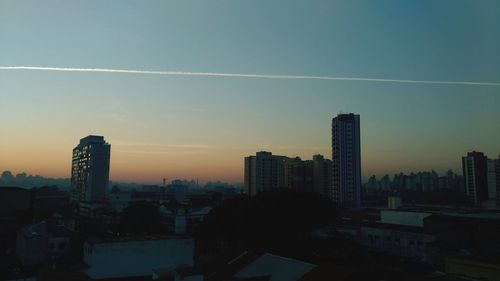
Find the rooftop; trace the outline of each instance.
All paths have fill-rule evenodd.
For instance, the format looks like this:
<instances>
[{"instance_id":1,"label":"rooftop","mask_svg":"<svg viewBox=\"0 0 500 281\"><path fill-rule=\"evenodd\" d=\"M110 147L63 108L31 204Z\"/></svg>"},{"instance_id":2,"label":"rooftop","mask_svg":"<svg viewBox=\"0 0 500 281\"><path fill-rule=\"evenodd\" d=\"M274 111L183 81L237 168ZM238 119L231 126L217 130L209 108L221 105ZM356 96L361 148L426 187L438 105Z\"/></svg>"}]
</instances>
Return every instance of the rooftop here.
<instances>
[{"instance_id":1,"label":"rooftop","mask_svg":"<svg viewBox=\"0 0 500 281\"><path fill-rule=\"evenodd\" d=\"M135 242L145 241L160 240L190 240L193 238L185 235L150 235L148 236L126 236L116 237L96 238L87 240L86 242L90 244L102 244L112 243Z\"/></svg>"},{"instance_id":2,"label":"rooftop","mask_svg":"<svg viewBox=\"0 0 500 281\"><path fill-rule=\"evenodd\" d=\"M106 143L103 136L91 135L89 135L81 139L80 140L80 146L84 146L90 144L104 144Z\"/></svg>"},{"instance_id":3,"label":"rooftop","mask_svg":"<svg viewBox=\"0 0 500 281\"><path fill-rule=\"evenodd\" d=\"M350 220L345 220L335 223L335 225L341 226L364 227L378 228L382 229L393 230L402 232L421 233L431 233L430 231L424 228L415 226L402 225L396 224L392 224L377 222L356 221Z\"/></svg>"},{"instance_id":4,"label":"rooftop","mask_svg":"<svg viewBox=\"0 0 500 281\"><path fill-rule=\"evenodd\" d=\"M24 227L19 230L22 235L26 238L29 239L42 236L46 237L50 236L55 237L67 237L70 235L70 231L63 227L50 224L42 220L41 222Z\"/></svg>"},{"instance_id":5,"label":"rooftop","mask_svg":"<svg viewBox=\"0 0 500 281\"><path fill-rule=\"evenodd\" d=\"M269 253L265 253L247 265L233 276L240 278L271 276L270 281L276 281L297 280L316 267L316 265L293 259L275 255Z\"/></svg>"}]
</instances>

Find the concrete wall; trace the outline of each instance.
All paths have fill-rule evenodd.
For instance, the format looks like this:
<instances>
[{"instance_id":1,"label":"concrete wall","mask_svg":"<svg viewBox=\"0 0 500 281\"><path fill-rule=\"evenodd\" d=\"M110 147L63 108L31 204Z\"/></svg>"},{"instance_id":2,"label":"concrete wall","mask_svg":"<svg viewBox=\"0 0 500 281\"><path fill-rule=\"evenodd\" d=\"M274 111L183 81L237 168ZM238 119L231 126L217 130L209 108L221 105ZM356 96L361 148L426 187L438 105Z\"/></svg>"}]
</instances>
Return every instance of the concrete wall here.
<instances>
[{"instance_id":1,"label":"concrete wall","mask_svg":"<svg viewBox=\"0 0 500 281\"><path fill-rule=\"evenodd\" d=\"M435 237L431 235L422 233L408 232L389 229L370 227L361 227L360 232L360 241L362 245L366 246L379 251L388 253L402 257L415 258L420 258L421 262L426 262L430 261L428 254L428 244L435 241Z\"/></svg>"},{"instance_id":2,"label":"concrete wall","mask_svg":"<svg viewBox=\"0 0 500 281\"><path fill-rule=\"evenodd\" d=\"M402 225L411 226L424 227L424 218L428 217L428 216L432 215L431 213L421 212L400 211L392 210L383 210L380 212L381 218L382 223Z\"/></svg>"}]
</instances>

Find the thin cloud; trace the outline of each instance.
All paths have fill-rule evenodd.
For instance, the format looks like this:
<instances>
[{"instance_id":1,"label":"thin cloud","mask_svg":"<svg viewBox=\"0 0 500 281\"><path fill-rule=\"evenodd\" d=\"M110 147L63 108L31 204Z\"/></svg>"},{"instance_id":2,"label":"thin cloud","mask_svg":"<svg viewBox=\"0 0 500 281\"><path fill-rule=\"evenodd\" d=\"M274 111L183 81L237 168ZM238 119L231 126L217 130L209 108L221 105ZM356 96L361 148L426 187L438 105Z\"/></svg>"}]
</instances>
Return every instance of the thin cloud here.
<instances>
[{"instance_id":1,"label":"thin cloud","mask_svg":"<svg viewBox=\"0 0 500 281\"><path fill-rule=\"evenodd\" d=\"M207 149L214 148L214 146L205 144L185 144L167 143L163 143L141 142L135 142L119 141L115 141L111 140L112 145L122 146L135 147L155 147L170 148L191 149Z\"/></svg>"},{"instance_id":2,"label":"thin cloud","mask_svg":"<svg viewBox=\"0 0 500 281\"><path fill-rule=\"evenodd\" d=\"M160 75L177 76L189 76L212 77L241 78L273 79L294 80L327 80L350 81L378 82L387 83L425 84L442 85L464 85L487 86L500 86L500 82L463 81L421 80L399 79L369 78L371 77L353 77L331 76L288 75L275 75L263 74L241 73L207 72L170 71L135 70L129 69L94 68L81 68L59 67L22 66L0 66L0 70L6 70L50 71L73 72L113 73L130 74Z\"/></svg>"},{"instance_id":3,"label":"thin cloud","mask_svg":"<svg viewBox=\"0 0 500 281\"><path fill-rule=\"evenodd\" d=\"M283 145L279 145L265 144L257 147L252 146L251 148L253 149L257 149L257 150L261 149L273 151L274 150L292 150L296 151L303 150L313 150L320 151L324 150L331 149L331 147L325 146L299 146Z\"/></svg>"},{"instance_id":4,"label":"thin cloud","mask_svg":"<svg viewBox=\"0 0 500 281\"><path fill-rule=\"evenodd\" d=\"M202 153L204 152L196 151L156 151L138 150L116 150L117 153L130 154L138 154L157 155L197 155Z\"/></svg>"}]
</instances>

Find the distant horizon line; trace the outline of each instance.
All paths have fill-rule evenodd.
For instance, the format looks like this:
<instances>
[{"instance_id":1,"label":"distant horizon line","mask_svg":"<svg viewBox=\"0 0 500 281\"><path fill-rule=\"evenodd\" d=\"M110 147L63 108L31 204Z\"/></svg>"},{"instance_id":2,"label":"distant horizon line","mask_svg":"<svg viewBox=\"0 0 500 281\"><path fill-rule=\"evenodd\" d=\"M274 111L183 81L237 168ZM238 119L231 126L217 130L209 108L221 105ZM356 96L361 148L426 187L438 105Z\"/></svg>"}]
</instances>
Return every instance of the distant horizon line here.
<instances>
[{"instance_id":1,"label":"distant horizon line","mask_svg":"<svg viewBox=\"0 0 500 281\"><path fill-rule=\"evenodd\" d=\"M388 175L392 177L397 174L403 173L404 175L414 173L414 174L430 172L435 172L440 176L446 176L447 172L452 171L455 175L459 175L464 176L460 173L460 169L456 170L450 167L442 170L442 172L438 172L433 168L429 169L415 170L400 170L394 174L389 173L389 172L369 174L362 176L363 181L367 182L372 176L381 177ZM4 172L10 172L15 179L18 174L25 174L29 177L39 177L43 180L54 181L71 181L71 177L65 177L49 176L38 174L31 174L25 171L14 173L9 169L0 171L0 180ZM114 180L110 179L109 181L114 184L135 185L161 185L161 182L144 180L142 181L118 180ZM244 184L243 180L239 180L235 181L227 180L215 179L217 180L202 180L200 184L216 183L218 182L230 184L235 185ZM169 180L171 182L176 180L187 181L197 181L197 178L186 179L188 178L177 178ZM0 185L1 187L6 185Z\"/></svg>"},{"instance_id":2,"label":"distant horizon line","mask_svg":"<svg viewBox=\"0 0 500 281\"><path fill-rule=\"evenodd\" d=\"M25 174L29 177L33 177L34 178L38 177L42 180L53 181L66 181L70 183L72 177L65 177L49 176L38 174L30 174L25 171L14 173L9 169L0 171L0 180L4 172L10 172L15 179L18 174ZM161 182L145 181L140 181L118 180L114 180L110 179L109 182L114 184L133 185L162 185ZM225 180L208 180L199 182L199 184L218 183L224 183L228 184L237 185L243 184L243 181L223 181ZM196 177L192 179L182 178L176 178L172 179L168 182L169 184L176 180L192 182L190 181L197 181ZM7 185L0 185L0 188L9 186Z\"/></svg>"},{"instance_id":3,"label":"distant horizon line","mask_svg":"<svg viewBox=\"0 0 500 281\"><path fill-rule=\"evenodd\" d=\"M37 66L0 66L0 70L9 71L9 70L46 71L69 72L82 72L105 73L134 74L156 75L179 76L217 77L234 78L274 79L285 80L325 80L348 81L378 82L385 83L421 84L436 85L458 85L481 86L489 86L500 87L500 82L468 81L438 80L391 79L385 78L359 77L329 76L299 75L266 74L246 73L214 72L171 71L146 70L126 69L102 68L92 68Z\"/></svg>"}]
</instances>

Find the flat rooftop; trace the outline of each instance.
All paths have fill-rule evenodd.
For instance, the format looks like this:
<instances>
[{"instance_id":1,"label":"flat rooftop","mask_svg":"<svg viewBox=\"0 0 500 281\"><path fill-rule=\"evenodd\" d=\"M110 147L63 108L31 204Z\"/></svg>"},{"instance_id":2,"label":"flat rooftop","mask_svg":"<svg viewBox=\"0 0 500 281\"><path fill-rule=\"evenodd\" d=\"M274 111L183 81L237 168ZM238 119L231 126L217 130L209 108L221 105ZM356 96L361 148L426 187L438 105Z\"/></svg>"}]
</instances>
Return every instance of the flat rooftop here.
<instances>
[{"instance_id":1,"label":"flat rooftop","mask_svg":"<svg viewBox=\"0 0 500 281\"><path fill-rule=\"evenodd\" d=\"M149 236L127 236L115 237L97 238L89 239L85 242L92 244L118 243L129 242L153 241L156 240L189 240L194 238L187 235L153 235Z\"/></svg>"}]
</instances>

